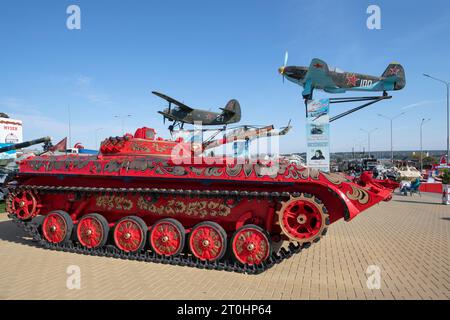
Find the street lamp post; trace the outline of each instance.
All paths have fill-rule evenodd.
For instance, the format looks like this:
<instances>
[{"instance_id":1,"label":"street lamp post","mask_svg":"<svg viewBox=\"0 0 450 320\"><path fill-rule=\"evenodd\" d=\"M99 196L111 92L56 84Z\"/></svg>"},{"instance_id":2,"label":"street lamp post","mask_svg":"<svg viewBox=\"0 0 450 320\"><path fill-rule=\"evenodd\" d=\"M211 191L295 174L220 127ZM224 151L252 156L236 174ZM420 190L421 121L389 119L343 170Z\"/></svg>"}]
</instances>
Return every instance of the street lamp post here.
<instances>
[{"instance_id":1,"label":"street lamp post","mask_svg":"<svg viewBox=\"0 0 450 320\"><path fill-rule=\"evenodd\" d=\"M68 135L69 147L71 147L71 109L69 104L68 106Z\"/></svg>"},{"instance_id":2,"label":"street lamp post","mask_svg":"<svg viewBox=\"0 0 450 320\"><path fill-rule=\"evenodd\" d=\"M97 148L97 132L101 130L103 130L103 128L99 128L95 129L95 148Z\"/></svg>"},{"instance_id":3,"label":"street lamp post","mask_svg":"<svg viewBox=\"0 0 450 320\"><path fill-rule=\"evenodd\" d=\"M423 152L422 135L422 131L423 125L427 122L431 120L432 119L425 119L423 118L420 125L420 170L422 173L423 167Z\"/></svg>"},{"instance_id":4,"label":"street lamp post","mask_svg":"<svg viewBox=\"0 0 450 320\"><path fill-rule=\"evenodd\" d=\"M120 119L121 121L122 136L123 134L124 136L124 133L125 119L132 116L129 114L127 115L116 115L113 117Z\"/></svg>"},{"instance_id":5,"label":"street lamp post","mask_svg":"<svg viewBox=\"0 0 450 320\"><path fill-rule=\"evenodd\" d=\"M371 158L371 154L370 141L370 137L371 133L372 133L378 129L379 128L375 128L369 131L366 130L361 128L360 130L366 132L368 136L368 157Z\"/></svg>"},{"instance_id":6,"label":"street lamp post","mask_svg":"<svg viewBox=\"0 0 450 320\"><path fill-rule=\"evenodd\" d=\"M446 116L447 124L447 147L446 154L447 164L449 161L449 156L450 150L449 152L450 146L450 134L449 127L450 123L449 112L449 107L450 87L450 83L449 81L445 81L431 76L427 74L422 74L425 76L432 79L445 84L446 85L447 93L447 118Z\"/></svg>"},{"instance_id":7,"label":"street lamp post","mask_svg":"<svg viewBox=\"0 0 450 320\"><path fill-rule=\"evenodd\" d=\"M391 152L391 160L392 166L394 162L393 149L393 120L403 115L406 112L403 112L393 117L390 117L380 114L377 115L379 116L389 120L390 122L390 134Z\"/></svg>"}]
</instances>

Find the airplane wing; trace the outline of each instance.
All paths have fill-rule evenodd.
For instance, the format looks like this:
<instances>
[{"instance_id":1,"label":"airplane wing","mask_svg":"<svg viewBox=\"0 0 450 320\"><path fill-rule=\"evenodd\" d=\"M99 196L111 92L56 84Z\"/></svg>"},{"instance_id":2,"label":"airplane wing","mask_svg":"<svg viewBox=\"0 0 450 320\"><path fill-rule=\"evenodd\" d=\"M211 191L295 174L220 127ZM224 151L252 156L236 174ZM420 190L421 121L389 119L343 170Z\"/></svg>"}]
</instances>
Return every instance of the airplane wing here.
<instances>
[{"instance_id":1,"label":"airplane wing","mask_svg":"<svg viewBox=\"0 0 450 320\"><path fill-rule=\"evenodd\" d=\"M183 110L189 112L193 110L195 110L194 109L172 98L164 94L154 91L152 91L152 93L161 98L179 107Z\"/></svg>"},{"instance_id":2,"label":"airplane wing","mask_svg":"<svg viewBox=\"0 0 450 320\"><path fill-rule=\"evenodd\" d=\"M307 72L305 76L305 81L310 81L312 86L318 88L322 89L327 88L337 88L337 86L332 79L330 75L328 65L323 61L319 59L314 58L311 62Z\"/></svg>"},{"instance_id":3,"label":"airplane wing","mask_svg":"<svg viewBox=\"0 0 450 320\"><path fill-rule=\"evenodd\" d=\"M158 111L158 113L162 115L168 119L171 120L176 121L180 120L178 119L172 115L168 113L162 111Z\"/></svg>"}]
</instances>

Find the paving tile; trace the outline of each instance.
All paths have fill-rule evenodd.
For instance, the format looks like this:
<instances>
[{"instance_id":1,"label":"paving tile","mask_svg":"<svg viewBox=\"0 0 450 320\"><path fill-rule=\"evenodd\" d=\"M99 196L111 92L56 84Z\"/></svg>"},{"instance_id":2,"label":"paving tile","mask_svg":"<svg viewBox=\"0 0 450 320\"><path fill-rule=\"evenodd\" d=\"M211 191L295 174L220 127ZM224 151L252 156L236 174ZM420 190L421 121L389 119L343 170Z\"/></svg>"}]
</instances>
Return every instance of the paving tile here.
<instances>
[{"instance_id":1,"label":"paving tile","mask_svg":"<svg viewBox=\"0 0 450 320\"><path fill-rule=\"evenodd\" d=\"M88 256L45 250L32 245L30 239L24 238L24 233L9 221L4 213L0 215L0 299L250 299L254 300L279 299L450 299L450 207L441 205L439 195L422 194L422 197L412 197L394 196L393 201L375 206L349 222L339 221L331 226L327 235L318 243L260 275L245 275L225 272L202 270L183 267ZM81 289L66 289L67 269L70 265L79 266L81 271ZM377 266L381 269L381 289L368 289L366 271L370 264Z\"/></svg>"}]
</instances>

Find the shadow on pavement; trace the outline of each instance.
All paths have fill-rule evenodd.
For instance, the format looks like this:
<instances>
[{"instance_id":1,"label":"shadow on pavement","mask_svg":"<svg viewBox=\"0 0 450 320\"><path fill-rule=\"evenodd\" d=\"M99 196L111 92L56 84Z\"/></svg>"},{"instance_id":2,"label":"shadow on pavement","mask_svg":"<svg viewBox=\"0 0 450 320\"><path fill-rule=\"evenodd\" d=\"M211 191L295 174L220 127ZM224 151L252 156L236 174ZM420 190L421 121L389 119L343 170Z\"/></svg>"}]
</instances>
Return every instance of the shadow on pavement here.
<instances>
[{"instance_id":1,"label":"shadow on pavement","mask_svg":"<svg viewBox=\"0 0 450 320\"><path fill-rule=\"evenodd\" d=\"M0 221L0 241L6 241L21 244L30 245L28 246L38 247L38 244L33 241L28 236L23 230L14 224L10 219L6 221Z\"/></svg>"},{"instance_id":2,"label":"shadow on pavement","mask_svg":"<svg viewBox=\"0 0 450 320\"><path fill-rule=\"evenodd\" d=\"M444 217L440 219L445 220L450 221L450 217Z\"/></svg>"}]
</instances>

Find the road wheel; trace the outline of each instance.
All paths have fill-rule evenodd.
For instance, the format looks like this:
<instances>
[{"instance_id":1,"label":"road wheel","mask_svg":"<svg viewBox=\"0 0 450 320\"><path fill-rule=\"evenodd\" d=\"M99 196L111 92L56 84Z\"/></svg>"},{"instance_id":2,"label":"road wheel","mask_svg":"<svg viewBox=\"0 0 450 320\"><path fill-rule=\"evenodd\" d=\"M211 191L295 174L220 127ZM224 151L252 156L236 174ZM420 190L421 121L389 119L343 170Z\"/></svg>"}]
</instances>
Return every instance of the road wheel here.
<instances>
[{"instance_id":1,"label":"road wheel","mask_svg":"<svg viewBox=\"0 0 450 320\"><path fill-rule=\"evenodd\" d=\"M101 247L105 245L107 241L109 232L109 226L107 220L100 214L93 213L82 217L78 222L77 231L77 238L81 245L88 248L97 248Z\"/></svg>"},{"instance_id":2,"label":"road wheel","mask_svg":"<svg viewBox=\"0 0 450 320\"><path fill-rule=\"evenodd\" d=\"M136 216L130 216L120 219L116 224L113 233L114 242L119 249L125 252L137 252L143 249L145 245L147 233L148 228L144 221L140 218Z\"/></svg>"},{"instance_id":3,"label":"road wheel","mask_svg":"<svg viewBox=\"0 0 450 320\"><path fill-rule=\"evenodd\" d=\"M238 229L234 234L231 241L232 253L235 259L242 264L255 265L259 265L267 259L271 253L271 243L267 234L261 227L250 224L249 225L245 225Z\"/></svg>"},{"instance_id":4,"label":"road wheel","mask_svg":"<svg viewBox=\"0 0 450 320\"><path fill-rule=\"evenodd\" d=\"M160 255L168 256L172 256L177 255L182 252L185 242L185 230L181 223L174 219L170 218L166 218L158 221L153 225L150 231L149 238L150 245L152 250L156 253Z\"/></svg>"},{"instance_id":5,"label":"road wheel","mask_svg":"<svg viewBox=\"0 0 450 320\"><path fill-rule=\"evenodd\" d=\"M65 242L69 240L71 236L73 228L73 222L71 218L67 212L60 210L55 210L46 215L43 221L42 226L42 232L44 237L48 242L53 243L61 243Z\"/></svg>"},{"instance_id":6,"label":"road wheel","mask_svg":"<svg viewBox=\"0 0 450 320\"><path fill-rule=\"evenodd\" d=\"M227 244L227 236L225 231L219 224L209 221L198 223L190 232L189 243L190 250L194 256L203 261L218 261L225 255Z\"/></svg>"}]
</instances>

